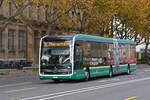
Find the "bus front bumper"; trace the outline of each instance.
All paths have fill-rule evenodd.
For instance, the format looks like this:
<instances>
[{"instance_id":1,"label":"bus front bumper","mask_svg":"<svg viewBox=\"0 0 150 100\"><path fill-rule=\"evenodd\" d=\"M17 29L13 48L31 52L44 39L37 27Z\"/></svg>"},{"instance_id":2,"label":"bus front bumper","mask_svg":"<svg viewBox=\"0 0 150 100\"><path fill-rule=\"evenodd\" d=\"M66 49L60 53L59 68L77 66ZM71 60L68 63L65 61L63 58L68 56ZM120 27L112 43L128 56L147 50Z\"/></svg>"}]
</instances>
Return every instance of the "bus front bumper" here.
<instances>
[{"instance_id":1,"label":"bus front bumper","mask_svg":"<svg viewBox=\"0 0 150 100\"><path fill-rule=\"evenodd\" d=\"M44 75L40 75L39 78L42 79L72 79L72 76L50 76Z\"/></svg>"},{"instance_id":2,"label":"bus front bumper","mask_svg":"<svg viewBox=\"0 0 150 100\"><path fill-rule=\"evenodd\" d=\"M81 79L85 78L84 70L75 70L72 75L56 75L58 76L54 75L39 75L39 78L42 79Z\"/></svg>"}]
</instances>

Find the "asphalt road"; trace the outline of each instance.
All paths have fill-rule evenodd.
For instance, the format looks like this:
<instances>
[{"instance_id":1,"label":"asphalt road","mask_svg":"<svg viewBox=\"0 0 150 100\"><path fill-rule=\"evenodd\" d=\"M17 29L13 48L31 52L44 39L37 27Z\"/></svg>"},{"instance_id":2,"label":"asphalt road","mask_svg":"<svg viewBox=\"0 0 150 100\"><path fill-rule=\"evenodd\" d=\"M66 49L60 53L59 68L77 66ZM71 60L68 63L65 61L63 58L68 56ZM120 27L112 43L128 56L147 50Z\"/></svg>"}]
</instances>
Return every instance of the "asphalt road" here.
<instances>
[{"instance_id":1,"label":"asphalt road","mask_svg":"<svg viewBox=\"0 0 150 100\"><path fill-rule=\"evenodd\" d=\"M150 69L139 69L129 75L124 74L120 75L114 76L111 78L106 77L102 77L94 78L89 81L64 81L57 83L52 82L54 81L48 80L39 80L37 76L37 74L27 75L26 76L8 77L0 78L0 100L149 100L150 96Z\"/></svg>"}]
</instances>

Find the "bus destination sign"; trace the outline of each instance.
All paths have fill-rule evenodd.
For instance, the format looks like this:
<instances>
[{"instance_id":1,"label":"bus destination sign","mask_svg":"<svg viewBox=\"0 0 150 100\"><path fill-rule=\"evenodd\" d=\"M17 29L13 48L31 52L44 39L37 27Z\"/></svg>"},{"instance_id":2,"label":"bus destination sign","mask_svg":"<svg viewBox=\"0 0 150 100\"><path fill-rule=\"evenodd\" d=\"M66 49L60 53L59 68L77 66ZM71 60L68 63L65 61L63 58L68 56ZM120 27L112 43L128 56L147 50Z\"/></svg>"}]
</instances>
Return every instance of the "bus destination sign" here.
<instances>
[{"instance_id":1,"label":"bus destination sign","mask_svg":"<svg viewBox=\"0 0 150 100\"><path fill-rule=\"evenodd\" d=\"M62 42L57 43L55 42L44 42L44 47L57 46L68 46L69 44L70 43Z\"/></svg>"}]
</instances>

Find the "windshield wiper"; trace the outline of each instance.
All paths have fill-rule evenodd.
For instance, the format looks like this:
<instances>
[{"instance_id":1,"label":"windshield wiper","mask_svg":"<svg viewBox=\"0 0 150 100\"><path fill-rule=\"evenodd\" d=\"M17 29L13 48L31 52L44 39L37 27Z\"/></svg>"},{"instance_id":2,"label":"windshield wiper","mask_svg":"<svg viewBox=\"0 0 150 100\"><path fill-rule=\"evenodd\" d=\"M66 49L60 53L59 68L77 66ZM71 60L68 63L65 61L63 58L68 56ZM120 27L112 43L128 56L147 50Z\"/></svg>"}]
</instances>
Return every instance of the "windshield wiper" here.
<instances>
[{"instance_id":1,"label":"windshield wiper","mask_svg":"<svg viewBox=\"0 0 150 100\"><path fill-rule=\"evenodd\" d=\"M64 63L68 61L69 60L71 59L69 57L67 58L62 62Z\"/></svg>"}]
</instances>

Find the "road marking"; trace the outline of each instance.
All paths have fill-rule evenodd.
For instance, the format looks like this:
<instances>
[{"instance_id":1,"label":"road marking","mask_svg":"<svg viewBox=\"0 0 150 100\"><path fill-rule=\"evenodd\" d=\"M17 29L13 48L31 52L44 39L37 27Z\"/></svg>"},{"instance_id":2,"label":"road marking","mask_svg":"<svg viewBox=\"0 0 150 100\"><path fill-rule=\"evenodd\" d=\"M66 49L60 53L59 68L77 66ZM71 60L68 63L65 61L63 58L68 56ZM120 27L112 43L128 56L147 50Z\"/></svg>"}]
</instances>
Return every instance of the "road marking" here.
<instances>
[{"instance_id":1,"label":"road marking","mask_svg":"<svg viewBox=\"0 0 150 100\"><path fill-rule=\"evenodd\" d=\"M123 99L126 100L132 100L136 98L136 96L134 96L132 97Z\"/></svg>"},{"instance_id":2,"label":"road marking","mask_svg":"<svg viewBox=\"0 0 150 100\"><path fill-rule=\"evenodd\" d=\"M114 79L106 79L98 81L98 82L102 82L113 81L119 81L121 79L117 78L112 78Z\"/></svg>"},{"instance_id":3,"label":"road marking","mask_svg":"<svg viewBox=\"0 0 150 100\"><path fill-rule=\"evenodd\" d=\"M150 77L146 77L148 78L138 79L132 80L121 82L113 83L102 85L95 86L84 88L82 88L74 90L60 92L51 94L37 96L25 98L21 99L24 100L28 100L35 99L38 100L36 99L43 100L44 100L56 98L69 95L80 93L91 91L101 89L108 88L116 86L121 86L121 85L134 83L142 81L150 80Z\"/></svg>"},{"instance_id":4,"label":"road marking","mask_svg":"<svg viewBox=\"0 0 150 100\"><path fill-rule=\"evenodd\" d=\"M114 81L119 81L121 79L117 78L113 78L115 79L110 79Z\"/></svg>"},{"instance_id":5,"label":"road marking","mask_svg":"<svg viewBox=\"0 0 150 100\"><path fill-rule=\"evenodd\" d=\"M20 76L21 77L16 76L18 77L10 77L12 78L8 77L9 78L5 77L2 77L1 80L8 80L8 78L11 80L19 79L23 79L29 77L27 76L22 76L24 77Z\"/></svg>"},{"instance_id":6,"label":"road marking","mask_svg":"<svg viewBox=\"0 0 150 100\"><path fill-rule=\"evenodd\" d=\"M100 82L106 82L110 80L99 80L101 81L97 81Z\"/></svg>"},{"instance_id":7,"label":"road marking","mask_svg":"<svg viewBox=\"0 0 150 100\"><path fill-rule=\"evenodd\" d=\"M38 87L34 87L30 88L25 88L16 90L6 91L3 93L7 93L18 92L28 90L35 89Z\"/></svg>"},{"instance_id":8,"label":"road marking","mask_svg":"<svg viewBox=\"0 0 150 100\"><path fill-rule=\"evenodd\" d=\"M149 72L150 70L144 70L145 72Z\"/></svg>"},{"instance_id":9,"label":"road marking","mask_svg":"<svg viewBox=\"0 0 150 100\"><path fill-rule=\"evenodd\" d=\"M12 84L0 85L0 88L9 87L17 86L29 84L32 84L32 82L24 82L22 83L18 83Z\"/></svg>"},{"instance_id":10,"label":"road marking","mask_svg":"<svg viewBox=\"0 0 150 100\"><path fill-rule=\"evenodd\" d=\"M139 72L136 74L142 74L146 72L144 72Z\"/></svg>"}]
</instances>

